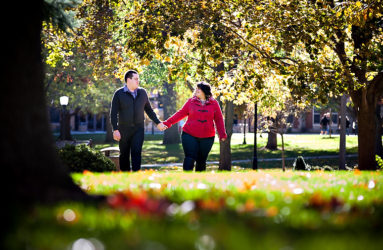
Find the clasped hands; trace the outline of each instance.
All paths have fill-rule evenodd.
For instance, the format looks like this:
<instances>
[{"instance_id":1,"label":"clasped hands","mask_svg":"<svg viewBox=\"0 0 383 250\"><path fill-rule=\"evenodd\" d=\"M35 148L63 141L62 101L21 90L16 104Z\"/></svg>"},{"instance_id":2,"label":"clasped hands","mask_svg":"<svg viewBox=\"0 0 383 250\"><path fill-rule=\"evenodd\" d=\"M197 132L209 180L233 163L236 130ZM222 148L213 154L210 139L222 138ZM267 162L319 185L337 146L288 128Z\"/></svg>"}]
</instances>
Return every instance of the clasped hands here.
<instances>
[{"instance_id":1,"label":"clasped hands","mask_svg":"<svg viewBox=\"0 0 383 250\"><path fill-rule=\"evenodd\" d=\"M161 131L163 131L167 129L168 127L167 126L163 124L163 122L162 122L158 124L157 123L157 128Z\"/></svg>"},{"instance_id":2,"label":"clasped hands","mask_svg":"<svg viewBox=\"0 0 383 250\"><path fill-rule=\"evenodd\" d=\"M120 130L114 130L113 133L113 139L117 141L120 141L121 137L121 135L119 131ZM160 131L163 131L167 129L168 127L161 122L161 123L158 124L157 127Z\"/></svg>"}]
</instances>

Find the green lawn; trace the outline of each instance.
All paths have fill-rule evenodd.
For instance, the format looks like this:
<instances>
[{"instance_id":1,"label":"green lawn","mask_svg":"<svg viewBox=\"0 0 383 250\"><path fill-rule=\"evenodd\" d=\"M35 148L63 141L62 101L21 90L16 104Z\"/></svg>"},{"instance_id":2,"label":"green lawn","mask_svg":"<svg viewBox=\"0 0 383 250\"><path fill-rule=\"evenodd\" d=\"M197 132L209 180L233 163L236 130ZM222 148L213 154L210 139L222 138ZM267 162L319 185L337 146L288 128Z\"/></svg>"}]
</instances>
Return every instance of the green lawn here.
<instances>
[{"instance_id":1,"label":"green lawn","mask_svg":"<svg viewBox=\"0 0 383 250\"><path fill-rule=\"evenodd\" d=\"M289 134L285 136L285 156L295 158L300 155L304 157L310 156L337 155L339 148L339 136L332 136L332 137L309 134ZM145 140L143 150L142 164L182 163L184 155L181 144L162 145L162 135L145 135ZM232 160L245 160L253 158L253 152L254 134L249 132L246 136L246 145L243 144L243 134L234 134L231 141L232 155ZM281 150L270 151L264 148L267 142L267 133L262 136L257 138L258 156L260 168L270 168L281 167L281 162L262 162L262 159L269 158L281 158ZM348 136L346 142L347 150L347 154L357 154L357 136ZM338 159L332 159L328 160L307 160L307 164L320 166L327 165L337 167L338 163ZM218 138L216 138L211 152L207 161L219 161L219 145ZM356 164L356 157L348 158L347 162L350 167ZM100 144L96 145L97 149L110 146L119 146L116 142L115 144ZM251 163L243 163L235 165L243 167L251 167ZM281 139L278 134L278 149L281 149ZM288 166L292 166L293 161L287 161Z\"/></svg>"},{"instance_id":2,"label":"green lawn","mask_svg":"<svg viewBox=\"0 0 383 250\"><path fill-rule=\"evenodd\" d=\"M161 171L143 171L135 173L93 173L73 174L74 181L83 189L91 194L102 194L108 197L107 202L99 204L65 203L49 206L38 206L30 211L23 210L18 217L19 222L7 239L7 249L42 249L46 250L77 249L232 249L301 249L305 250L316 249L380 249L383 244L383 176L382 172L339 171L333 172L297 172L276 170L217 172L210 167L206 173L184 173L176 169Z\"/></svg>"}]
</instances>

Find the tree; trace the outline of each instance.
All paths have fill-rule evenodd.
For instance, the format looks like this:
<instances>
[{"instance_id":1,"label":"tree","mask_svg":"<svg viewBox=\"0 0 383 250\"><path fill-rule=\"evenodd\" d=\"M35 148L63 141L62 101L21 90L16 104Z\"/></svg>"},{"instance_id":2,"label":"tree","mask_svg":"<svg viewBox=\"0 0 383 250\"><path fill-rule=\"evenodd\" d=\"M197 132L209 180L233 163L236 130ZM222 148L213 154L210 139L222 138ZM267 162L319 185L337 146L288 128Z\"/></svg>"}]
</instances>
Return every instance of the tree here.
<instances>
[{"instance_id":1,"label":"tree","mask_svg":"<svg viewBox=\"0 0 383 250\"><path fill-rule=\"evenodd\" d=\"M383 36L381 30L383 2L379 1L293 1L229 1L221 1L184 1L180 3L171 1L161 2L144 1L145 11L140 13L141 23L140 30L144 29L145 37L155 37L158 43L150 42L147 47L161 47L168 35L182 36L190 28L197 30L199 39L198 46L203 51L202 55L211 55L203 57L203 63L208 64L210 58L218 63L228 59L232 60L233 56L239 51L246 55L247 66L259 62L265 67L274 69L276 74L289 76L285 81L292 93L292 97L297 100L304 98L304 102L317 101L325 103L329 97L342 95L344 92L350 95L357 111L359 131L358 144L358 165L361 170L375 169L375 148L371 141L375 141L376 129L376 117L374 113L378 98L383 93L383 45ZM250 72L246 66L241 72L246 72L248 77L257 77L257 73ZM250 79L243 79L241 86L245 88ZM146 17L150 17L152 21L145 22ZM227 43L219 43L223 38ZM255 85L263 80L253 82ZM256 85L255 90L261 90ZM241 56L237 54L239 62Z\"/></svg>"},{"instance_id":2,"label":"tree","mask_svg":"<svg viewBox=\"0 0 383 250\"><path fill-rule=\"evenodd\" d=\"M382 111L383 103L383 98L381 95L379 98L379 101L376 108L376 116L378 121L377 124L376 143L376 154L380 156L382 159L383 155L383 147L382 143L383 129L383 109Z\"/></svg>"},{"instance_id":3,"label":"tree","mask_svg":"<svg viewBox=\"0 0 383 250\"><path fill-rule=\"evenodd\" d=\"M250 11L241 12L242 19L246 24L238 28L231 26L248 45L255 50L259 50L261 46L250 39L255 35L250 36L247 34L261 34L265 32L270 35L270 44L274 45L269 52L262 50L264 57L268 59L269 63L282 73L292 76L288 81L289 87L293 92L293 97L298 99L304 96L324 102L327 97L348 93L351 97L357 112L359 130L358 143L358 165L361 170L375 169L375 148L371 141L375 141L376 129L376 119L374 112L378 97L383 93L383 60L381 56L383 52L381 26L383 5L382 1L290 1L259 1L257 8L249 9L252 3L242 7Z\"/></svg>"},{"instance_id":4,"label":"tree","mask_svg":"<svg viewBox=\"0 0 383 250\"><path fill-rule=\"evenodd\" d=\"M47 117L45 95L43 81L44 77L41 53L41 33L43 17L43 7L46 3L39 1L21 3L9 1L10 9L16 9L26 22L9 22L3 29L12 39L5 40L6 49L3 54L5 66L1 67L4 83L2 87L0 100L2 108L0 113L5 119L2 126L4 135L1 141L1 161L3 168L3 176L8 182L2 182L2 186L12 184L12 188L7 187L6 197L5 210L2 214L6 216L5 222L7 229L12 220L12 216L21 209L25 210L28 205L38 202L52 202L62 200L84 200L90 197L75 184L70 176L67 168L60 163L53 146L53 141ZM3 19L3 24L7 21Z\"/></svg>"},{"instance_id":5,"label":"tree","mask_svg":"<svg viewBox=\"0 0 383 250\"><path fill-rule=\"evenodd\" d=\"M177 48L181 48L179 40L189 45L184 47L190 48L191 60L196 68L194 79L206 80L216 88L214 92L220 94L219 81L224 82L231 78L231 83L228 89L238 86L232 81L233 75L229 73L237 63L238 51L236 48L237 40L232 39L233 35L228 32L219 24L220 14L216 15L213 11L218 11L222 6L216 1L211 3L207 2L189 1L145 1L136 4L132 10L126 13L125 20L129 20L128 25L133 28L130 33L128 44L129 48L135 51L140 58L145 58L150 61L157 53L164 55L168 53L168 41L178 45ZM234 92L220 98L224 105L225 121L227 127L228 137L227 141L220 143L223 154L220 163L220 169L225 170L231 170L230 137L232 129L233 114L232 109ZM177 69L174 75L181 75L185 72L181 70ZM188 62L187 57L183 57L184 62ZM184 64L190 67L190 63L184 63ZM183 69L188 70L187 66ZM228 73L225 78L225 73Z\"/></svg>"},{"instance_id":6,"label":"tree","mask_svg":"<svg viewBox=\"0 0 383 250\"><path fill-rule=\"evenodd\" d=\"M286 85L285 87L282 83L286 80L283 76L279 76L275 74L270 74L270 76L266 79L265 84L264 93L268 93L263 95L259 98L261 101L259 107L259 111L261 115L265 127L268 128L269 132L275 134L275 138L278 134L281 136L282 144L282 148L281 152L282 156L282 168L284 172L286 167L285 163L284 140L284 135L291 126L292 126L293 120L292 118L296 117L304 111L305 105L297 102L291 97L291 92Z\"/></svg>"},{"instance_id":7,"label":"tree","mask_svg":"<svg viewBox=\"0 0 383 250\"><path fill-rule=\"evenodd\" d=\"M107 117L106 128L107 132L105 142L113 142L112 131L109 120L109 112L111 99L115 90L124 85L121 81L123 73L118 72L122 58L118 55L121 54L121 48L114 43L113 44L111 23L113 23L112 3L101 1L92 1L75 2L66 6L64 2L64 7L57 10L70 17L65 19L67 25L63 27L53 25L54 22L44 22L42 36L44 61L46 69L46 75L45 88L49 105L55 107L59 107L58 101L59 95L68 95L70 100L69 107L71 116L76 115L80 112L98 114L103 114ZM69 119L66 119L66 126L69 127ZM60 0L56 3L60 4Z\"/></svg>"},{"instance_id":8,"label":"tree","mask_svg":"<svg viewBox=\"0 0 383 250\"><path fill-rule=\"evenodd\" d=\"M166 64L158 60L153 60L144 70L142 78L145 86L156 89L157 91L161 93L160 97L163 104L164 116L164 120L171 116L177 109L177 104L176 102L178 94L176 93L175 88L176 83L169 83L169 73ZM168 144L180 143L180 138L177 126L173 126L164 131L163 144L167 145Z\"/></svg>"}]
</instances>

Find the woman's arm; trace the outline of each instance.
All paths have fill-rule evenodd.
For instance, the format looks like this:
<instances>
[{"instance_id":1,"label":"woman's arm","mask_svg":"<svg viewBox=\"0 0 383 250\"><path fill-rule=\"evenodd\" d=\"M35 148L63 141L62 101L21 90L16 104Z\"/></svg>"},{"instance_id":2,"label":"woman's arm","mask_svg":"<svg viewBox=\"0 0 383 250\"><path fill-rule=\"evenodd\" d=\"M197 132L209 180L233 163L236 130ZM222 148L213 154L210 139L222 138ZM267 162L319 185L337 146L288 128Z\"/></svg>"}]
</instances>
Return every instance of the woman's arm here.
<instances>
[{"instance_id":1,"label":"woman's arm","mask_svg":"<svg viewBox=\"0 0 383 250\"><path fill-rule=\"evenodd\" d=\"M174 124L178 122L184 118L189 115L189 111L190 99L183 105L183 107L175 113L165 121L162 123L165 125L169 128Z\"/></svg>"}]
</instances>

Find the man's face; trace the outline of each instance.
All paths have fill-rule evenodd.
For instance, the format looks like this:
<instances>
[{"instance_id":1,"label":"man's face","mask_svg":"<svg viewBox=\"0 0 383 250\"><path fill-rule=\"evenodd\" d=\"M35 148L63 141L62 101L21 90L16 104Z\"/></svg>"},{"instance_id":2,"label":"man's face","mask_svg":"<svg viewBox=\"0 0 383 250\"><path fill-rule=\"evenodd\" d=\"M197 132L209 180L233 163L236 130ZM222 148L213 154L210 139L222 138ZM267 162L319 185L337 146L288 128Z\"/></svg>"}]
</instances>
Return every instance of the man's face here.
<instances>
[{"instance_id":1,"label":"man's face","mask_svg":"<svg viewBox=\"0 0 383 250\"><path fill-rule=\"evenodd\" d=\"M127 87L130 89L134 90L138 88L139 86L139 75L137 74L133 74L132 78L127 78Z\"/></svg>"}]
</instances>

